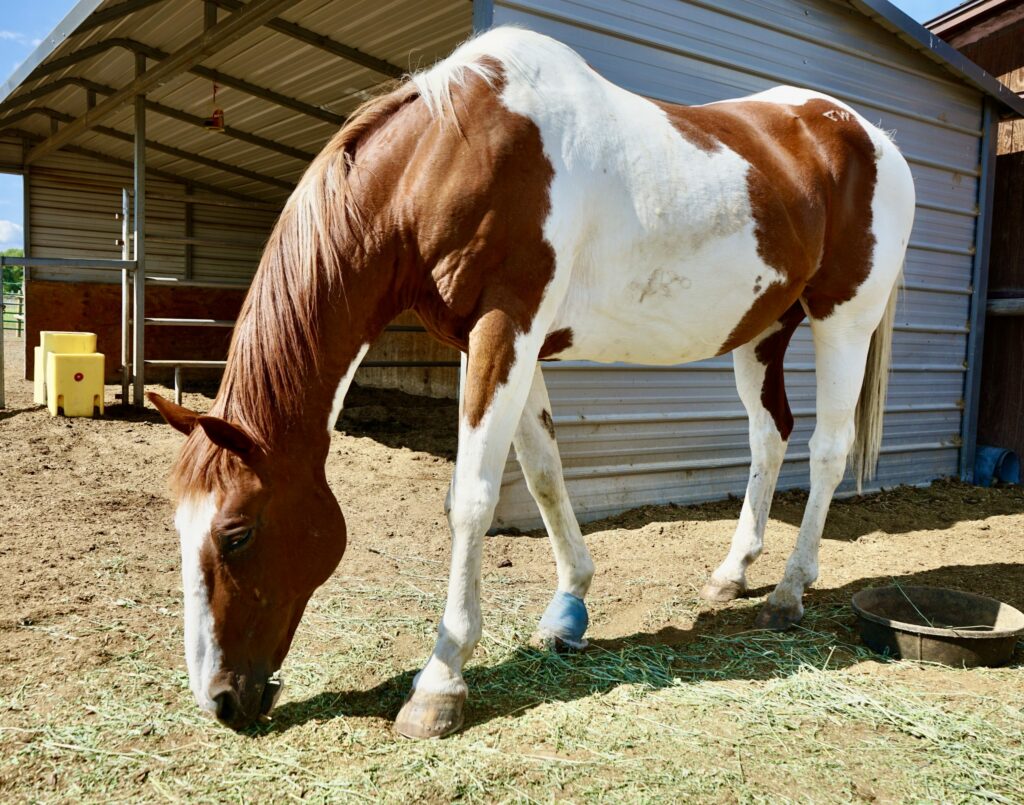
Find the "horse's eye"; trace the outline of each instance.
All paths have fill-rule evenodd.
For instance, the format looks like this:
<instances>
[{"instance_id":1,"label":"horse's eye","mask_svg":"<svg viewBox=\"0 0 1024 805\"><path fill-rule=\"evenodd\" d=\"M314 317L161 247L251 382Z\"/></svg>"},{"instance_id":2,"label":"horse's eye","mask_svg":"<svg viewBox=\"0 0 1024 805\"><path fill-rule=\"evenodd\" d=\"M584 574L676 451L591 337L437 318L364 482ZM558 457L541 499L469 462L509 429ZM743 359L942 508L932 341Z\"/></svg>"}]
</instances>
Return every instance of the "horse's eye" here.
<instances>
[{"instance_id":1,"label":"horse's eye","mask_svg":"<svg viewBox=\"0 0 1024 805\"><path fill-rule=\"evenodd\" d=\"M246 529L225 533L221 538L222 550L226 553L233 553L243 548L250 542L253 535L253 528Z\"/></svg>"}]
</instances>

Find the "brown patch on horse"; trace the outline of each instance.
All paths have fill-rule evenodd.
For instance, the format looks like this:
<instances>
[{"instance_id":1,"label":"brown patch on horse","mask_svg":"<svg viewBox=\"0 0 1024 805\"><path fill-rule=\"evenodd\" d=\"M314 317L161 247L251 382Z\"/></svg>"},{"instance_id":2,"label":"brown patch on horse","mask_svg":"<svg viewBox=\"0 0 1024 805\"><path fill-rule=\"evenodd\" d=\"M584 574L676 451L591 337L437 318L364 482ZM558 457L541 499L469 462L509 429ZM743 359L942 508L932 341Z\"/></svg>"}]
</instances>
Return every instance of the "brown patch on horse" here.
<instances>
[{"instance_id":1,"label":"brown patch on horse","mask_svg":"<svg viewBox=\"0 0 1024 805\"><path fill-rule=\"evenodd\" d=\"M510 112L498 99L504 79L502 67L496 62L491 66L500 77L493 87L471 72L462 87L452 87L456 109L473 110L459 117L461 136L453 136L452 126L441 120L432 121L421 134L408 171L430 171L437 186L418 189L415 202L425 206L416 212L415 246L425 266L431 267L430 280L421 285L414 308L428 330L438 338L469 353L464 414L471 428L479 425L498 387L506 382L516 356L514 346L517 336L530 330L546 288L554 274L555 256L544 237L543 225L550 211L549 189L555 173L544 152L540 131L531 119ZM533 361L537 356L520 356Z\"/></svg>"},{"instance_id":2,"label":"brown patch on horse","mask_svg":"<svg viewBox=\"0 0 1024 805\"><path fill-rule=\"evenodd\" d=\"M785 388L784 367L784 357L793 333L806 314L798 301L790 307L779 321L781 328L772 333L759 342L755 348L755 355L759 362L765 366L765 374L762 386L761 401L765 409L770 413L783 440L787 440L792 432L794 421Z\"/></svg>"},{"instance_id":3,"label":"brown patch on horse","mask_svg":"<svg viewBox=\"0 0 1024 805\"><path fill-rule=\"evenodd\" d=\"M555 330L547 335L540 351L539 358L542 360L554 359L554 357L568 349L573 345L573 332L571 328L566 327Z\"/></svg>"},{"instance_id":4,"label":"brown patch on horse","mask_svg":"<svg viewBox=\"0 0 1024 805\"><path fill-rule=\"evenodd\" d=\"M873 247L871 204L876 180L876 154L869 135L850 113L825 99L812 99L798 106L752 101L727 102L694 108L656 102L684 137L698 147L711 153L724 145L750 163L747 182L760 258L782 276L783 280L754 286L757 299L718 351L721 355L752 339L784 315L802 295L813 318L826 318L836 305L851 299L870 272Z\"/></svg>"},{"instance_id":5,"label":"brown patch on horse","mask_svg":"<svg viewBox=\"0 0 1024 805\"><path fill-rule=\"evenodd\" d=\"M543 425L552 439L556 439L556 433L551 413L546 409L542 409L540 415L540 419Z\"/></svg>"}]
</instances>

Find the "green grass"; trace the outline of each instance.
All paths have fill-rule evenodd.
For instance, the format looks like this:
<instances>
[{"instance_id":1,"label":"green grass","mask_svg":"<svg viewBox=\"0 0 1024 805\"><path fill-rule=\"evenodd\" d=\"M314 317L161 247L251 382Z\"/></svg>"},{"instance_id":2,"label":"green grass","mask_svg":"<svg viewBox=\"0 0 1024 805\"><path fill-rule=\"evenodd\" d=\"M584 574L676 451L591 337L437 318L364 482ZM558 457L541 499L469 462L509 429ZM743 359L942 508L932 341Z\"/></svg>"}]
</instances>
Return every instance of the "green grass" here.
<instances>
[{"instance_id":1,"label":"green grass","mask_svg":"<svg viewBox=\"0 0 1024 805\"><path fill-rule=\"evenodd\" d=\"M876 661L853 639L845 606L810 609L802 627L787 634L710 628L691 640L600 643L583 655L562 656L524 647L543 604L496 576L487 579L485 636L467 675L471 693L466 731L445 741L417 743L395 738L389 728L418 663L428 653L444 590L440 569L424 563L385 588L353 577L335 577L313 602L284 670L287 688L271 724L243 737L212 725L191 703L181 659L180 612L119 600L106 621L69 620L47 633L57 643L113 635L121 648L106 664L66 681L48 674L34 675L15 690L0 691L0 799L58 801L550 801L664 802L685 800L740 802L900 800L958 802L1019 802L1024 794L1024 689L1018 668L966 671ZM750 623L755 602L743 602L730 624ZM695 612L696 602L680 601L680 612Z\"/></svg>"}]
</instances>

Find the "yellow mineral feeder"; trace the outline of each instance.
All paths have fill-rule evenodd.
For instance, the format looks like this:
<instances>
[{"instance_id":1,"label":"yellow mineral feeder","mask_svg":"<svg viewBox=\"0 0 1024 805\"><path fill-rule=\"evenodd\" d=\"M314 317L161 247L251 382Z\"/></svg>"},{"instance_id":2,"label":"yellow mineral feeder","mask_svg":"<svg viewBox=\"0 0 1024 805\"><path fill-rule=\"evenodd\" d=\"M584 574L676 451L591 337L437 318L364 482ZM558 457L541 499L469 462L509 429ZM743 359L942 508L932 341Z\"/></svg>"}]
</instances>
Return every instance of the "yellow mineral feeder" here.
<instances>
[{"instance_id":1,"label":"yellow mineral feeder","mask_svg":"<svg viewBox=\"0 0 1024 805\"><path fill-rule=\"evenodd\" d=\"M36 402L46 404L51 414L55 416L62 412L66 416L93 416L95 412L102 414L104 410L104 354L96 352L96 337L95 333L43 331L41 335L41 345L35 348L35 373L34 394Z\"/></svg>"}]
</instances>

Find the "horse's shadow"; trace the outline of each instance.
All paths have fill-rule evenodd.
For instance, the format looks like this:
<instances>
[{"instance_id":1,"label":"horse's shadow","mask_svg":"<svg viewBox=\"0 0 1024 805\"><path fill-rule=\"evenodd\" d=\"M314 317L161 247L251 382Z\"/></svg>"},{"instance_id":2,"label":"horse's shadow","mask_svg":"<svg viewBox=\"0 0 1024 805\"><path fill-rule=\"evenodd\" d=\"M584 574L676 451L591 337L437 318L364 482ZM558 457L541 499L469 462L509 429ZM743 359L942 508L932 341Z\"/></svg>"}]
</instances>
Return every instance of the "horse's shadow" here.
<instances>
[{"instance_id":1,"label":"horse's shadow","mask_svg":"<svg viewBox=\"0 0 1024 805\"><path fill-rule=\"evenodd\" d=\"M1024 609L1024 565L990 564L973 566L952 566L896 577L884 576L862 579L839 588L808 591L804 599L807 611L803 624L784 634L753 630L755 608L748 604L703 609L690 627L665 626L653 631L593 640L587 652L576 655L560 655L522 647L496 665L471 665L464 674L473 696L467 706L465 728L470 728L501 717L517 717L546 702L567 702L610 691L623 684L640 684L652 690L687 682L769 679L794 673L811 658L828 656L827 667L834 671L870 659L886 662L884 657L870 654L860 643L848 599L860 589L894 583L942 586L984 593ZM346 716L393 720L410 688L415 672L414 668L393 676L370 689L326 691L301 701L285 702L275 711L273 722L263 731L277 733L310 721L321 721ZM736 662L736 641L756 641L757 650L747 652L748 661ZM1012 666L1024 666L1024 643L1018 643ZM770 587L752 591L752 596L766 595Z\"/></svg>"},{"instance_id":2,"label":"horse's shadow","mask_svg":"<svg viewBox=\"0 0 1024 805\"><path fill-rule=\"evenodd\" d=\"M833 499L824 537L832 541L852 542L869 533L899 534L922 530L944 530L966 520L976 520L995 515L1024 513L1024 488L982 488L953 479L940 479L925 487L900 486L894 489L864 495ZM613 528L634 528L652 522L690 522L737 521L743 500L731 495L725 499L685 505L669 504L645 506L582 525L584 535ZM800 526L808 498L807 490L792 489L776 493L772 501L771 518L795 526ZM542 538L548 537L542 528L523 532L514 528L498 528L495 532Z\"/></svg>"}]
</instances>

